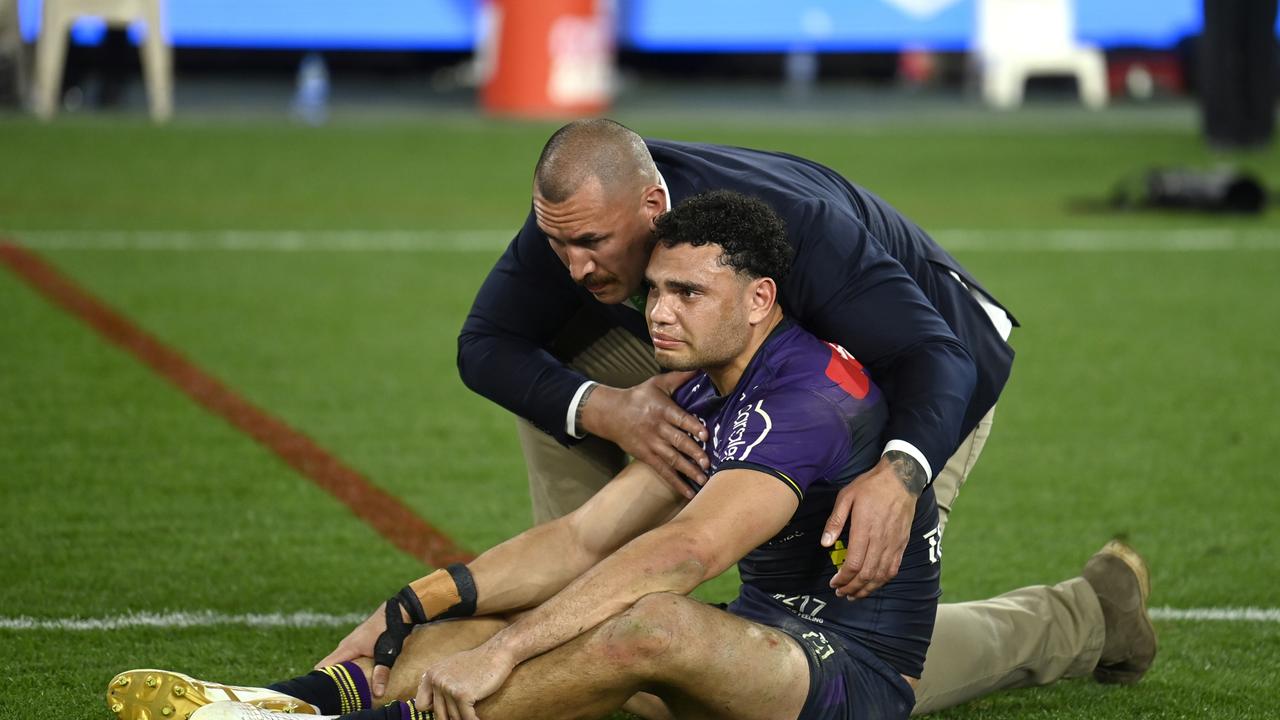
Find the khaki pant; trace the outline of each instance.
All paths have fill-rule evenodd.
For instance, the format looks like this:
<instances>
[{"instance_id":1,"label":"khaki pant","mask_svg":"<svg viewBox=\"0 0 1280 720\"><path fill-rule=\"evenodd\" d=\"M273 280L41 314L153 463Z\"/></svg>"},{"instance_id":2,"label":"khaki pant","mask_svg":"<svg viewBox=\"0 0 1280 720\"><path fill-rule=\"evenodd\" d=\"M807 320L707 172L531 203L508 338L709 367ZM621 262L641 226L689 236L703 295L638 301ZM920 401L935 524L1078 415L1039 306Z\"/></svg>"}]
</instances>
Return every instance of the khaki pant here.
<instances>
[{"instance_id":1,"label":"khaki pant","mask_svg":"<svg viewBox=\"0 0 1280 720\"><path fill-rule=\"evenodd\" d=\"M915 714L937 711L998 690L1046 684L1059 679L1089 674L1098 661L1104 639L1103 617L1096 596L1083 578L1077 577L1052 586L1029 586L986 600L939 605L933 637L916 695ZM624 466L626 455L614 445L593 436L572 448L565 448L524 420L518 420L519 435L528 470L535 522L543 522L566 514L585 502ZM625 331L613 329L570 363L588 376L619 388L640 383L658 371L649 348ZM944 530L955 499L981 453L993 423L994 407L968 436L933 482Z\"/></svg>"}]
</instances>

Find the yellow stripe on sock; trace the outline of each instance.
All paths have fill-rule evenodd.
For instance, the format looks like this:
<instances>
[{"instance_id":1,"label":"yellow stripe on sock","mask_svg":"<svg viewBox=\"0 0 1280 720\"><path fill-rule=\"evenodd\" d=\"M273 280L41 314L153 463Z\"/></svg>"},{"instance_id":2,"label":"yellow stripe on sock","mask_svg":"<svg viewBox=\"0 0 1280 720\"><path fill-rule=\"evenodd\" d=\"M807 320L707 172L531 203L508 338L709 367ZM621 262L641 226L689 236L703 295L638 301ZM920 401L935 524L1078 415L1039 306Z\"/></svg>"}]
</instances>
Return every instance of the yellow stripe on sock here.
<instances>
[{"instance_id":1,"label":"yellow stripe on sock","mask_svg":"<svg viewBox=\"0 0 1280 720\"><path fill-rule=\"evenodd\" d=\"M335 680L342 700L343 707L347 709L343 712L352 712L356 709L352 707L351 698L351 692L348 684L349 680L348 675L343 666L337 665L332 668L333 671L332 676Z\"/></svg>"},{"instance_id":2,"label":"yellow stripe on sock","mask_svg":"<svg viewBox=\"0 0 1280 720\"><path fill-rule=\"evenodd\" d=\"M333 666L321 667L320 672L329 675L329 679L333 681L334 688L338 688L338 711L340 715L345 715L352 711L347 709L347 693L342 692L342 680L338 680L338 674L334 672Z\"/></svg>"},{"instance_id":3,"label":"yellow stripe on sock","mask_svg":"<svg viewBox=\"0 0 1280 720\"><path fill-rule=\"evenodd\" d=\"M339 665L335 665L322 668L322 672L329 676L334 682L338 692L340 703L340 714L344 715L356 711L351 707L350 696L350 692L344 681L350 678L344 678L345 668Z\"/></svg>"},{"instance_id":4,"label":"yellow stripe on sock","mask_svg":"<svg viewBox=\"0 0 1280 720\"><path fill-rule=\"evenodd\" d=\"M363 709L359 693L358 688L350 672L346 666L339 665L337 668L344 682L345 689L349 696L351 707L353 712Z\"/></svg>"},{"instance_id":5,"label":"yellow stripe on sock","mask_svg":"<svg viewBox=\"0 0 1280 720\"><path fill-rule=\"evenodd\" d=\"M352 712L354 712L365 709L362 704L357 684L351 674L350 670L344 666L340 666L342 675L345 681L351 702Z\"/></svg>"},{"instance_id":6,"label":"yellow stripe on sock","mask_svg":"<svg viewBox=\"0 0 1280 720\"><path fill-rule=\"evenodd\" d=\"M405 703L410 711L410 716L411 720L434 720L434 713L430 711L421 711L417 709L415 700L411 698Z\"/></svg>"}]
</instances>

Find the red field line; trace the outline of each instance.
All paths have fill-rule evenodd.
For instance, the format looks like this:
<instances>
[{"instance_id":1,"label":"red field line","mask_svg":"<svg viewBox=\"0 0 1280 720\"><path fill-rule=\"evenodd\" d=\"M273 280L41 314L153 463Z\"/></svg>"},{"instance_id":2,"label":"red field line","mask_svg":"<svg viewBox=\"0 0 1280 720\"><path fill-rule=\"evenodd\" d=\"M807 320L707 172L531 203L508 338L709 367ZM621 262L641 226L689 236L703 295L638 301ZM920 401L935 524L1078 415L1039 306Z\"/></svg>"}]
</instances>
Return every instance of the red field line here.
<instances>
[{"instance_id":1,"label":"red field line","mask_svg":"<svg viewBox=\"0 0 1280 720\"><path fill-rule=\"evenodd\" d=\"M444 533L427 523L399 500L378 487L302 433L248 401L78 285L32 251L10 241L0 240L0 261L40 294L86 323L104 339L124 349L207 410L224 419L268 449L293 468L343 503L358 517L401 550L435 568L470 560L473 556L455 545Z\"/></svg>"}]
</instances>

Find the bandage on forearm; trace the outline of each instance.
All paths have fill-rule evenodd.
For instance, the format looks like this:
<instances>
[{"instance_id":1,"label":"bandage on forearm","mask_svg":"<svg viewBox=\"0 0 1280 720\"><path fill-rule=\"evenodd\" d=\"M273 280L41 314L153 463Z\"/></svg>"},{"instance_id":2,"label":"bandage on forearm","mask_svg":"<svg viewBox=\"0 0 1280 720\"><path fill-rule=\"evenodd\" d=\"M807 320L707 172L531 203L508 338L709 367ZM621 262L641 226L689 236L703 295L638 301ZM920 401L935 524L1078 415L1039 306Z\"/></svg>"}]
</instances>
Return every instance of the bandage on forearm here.
<instances>
[{"instance_id":1,"label":"bandage on forearm","mask_svg":"<svg viewBox=\"0 0 1280 720\"><path fill-rule=\"evenodd\" d=\"M469 570L464 564L456 563L413 582L409 586L420 602L426 617L430 620L472 616L475 612L477 597L475 583Z\"/></svg>"},{"instance_id":2,"label":"bandage on forearm","mask_svg":"<svg viewBox=\"0 0 1280 720\"><path fill-rule=\"evenodd\" d=\"M476 611L477 589L470 572L464 564L456 563L409 584L392 596L385 605L385 629L376 640L374 650L374 664L382 666L392 667L402 650L404 642L415 626L442 619L472 616Z\"/></svg>"}]
</instances>

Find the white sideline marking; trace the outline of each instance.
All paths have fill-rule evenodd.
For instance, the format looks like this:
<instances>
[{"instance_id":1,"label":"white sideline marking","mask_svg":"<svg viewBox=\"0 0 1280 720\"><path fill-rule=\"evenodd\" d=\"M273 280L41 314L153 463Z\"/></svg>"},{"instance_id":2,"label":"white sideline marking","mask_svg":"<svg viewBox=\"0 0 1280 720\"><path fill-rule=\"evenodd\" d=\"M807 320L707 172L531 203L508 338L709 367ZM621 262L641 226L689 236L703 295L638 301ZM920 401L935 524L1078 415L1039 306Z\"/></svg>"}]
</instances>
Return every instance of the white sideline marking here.
<instances>
[{"instance_id":1,"label":"white sideline marking","mask_svg":"<svg viewBox=\"0 0 1280 720\"><path fill-rule=\"evenodd\" d=\"M0 630L42 630L99 631L138 628L159 628L163 629L232 626L264 628L350 627L362 621L368 616L362 613L338 614L307 612L255 614L226 614L210 611L157 613L141 612L98 618L34 618L26 616L0 617ZM1150 614L1153 619L1171 621L1210 622L1215 621L1280 623L1280 608L1238 607L1194 608L1173 608L1167 607L1151 607Z\"/></svg>"},{"instance_id":2,"label":"white sideline marking","mask_svg":"<svg viewBox=\"0 0 1280 720\"><path fill-rule=\"evenodd\" d=\"M449 231L398 231L394 230L286 231L219 230L211 231L22 231L11 233L33 249L56 250L153 251L381 252L496 252L504 249L514 235L514 230L471 230ZM1018 230L942 229L932 234L948 250L965 252L1056 252L1081 253L1132 252L1204 252L1242 250L1280 250L1280 230L1264 228L1181 228L1162 230L1068 229Z\"/></svg>"},{"instance_id":3,"label":"white sideline marking","mask_svg":"<svg viewBox=\"0 0 1280 720\"><path fill-rule=\"evenodd\" d=\"M1185 621L1237 621L1260 622L1280 622L1280 608L1238 607L1198 608L1173 608L1167 607L1149 607L1149 613L1152 618L1158 620Z\"/></svg>"},{"instance_id":4,"label":"white sideline marking","mask_svg":"<svg viewBox=\"0 0 1280 720\"><path fill-rule=\"evenodd\" d=\"M55 250L194 251L346 252L384 251L389 252L473 252L502 250L516 234L513 230L411 231L368 230L320 231L269 231L222 230L214 231L37 231L12 233L22 242L33 249Z\"/></svg>"},{"instance_id":5,"label":"white sideline marking","mask_svg":"<svg viewBox=\"0 0 1280 720\"><path fill-rule=\"evenodd\" d=\"M353 626L366 618L368 614L332 614L309 612L255 614L226 614L209 611L159 613L139 612L100 618L34 618L26 616L0 617L0 630L52 630L91 631L133 628L191 628L230 625L257 628L295 628Z\"/></svg>"},{"instance_id":6,"label":"white sideline marking","mask_svg":"<svg viewBox=\"0 0 1280 720\"><path fill-rule=\"evenodd\" d=\"M1280 230L1207 228L1195 229L1180 228L1164 230L1101 230L1079 229L1029 230L1003 230L991 231L956 229L940 231L932 234L943 247L951 251L1038 252L1044 251L1090 253L1123 252L1192 252L1246 250L1280 250Z\"/></svg>"}]
</instances>

